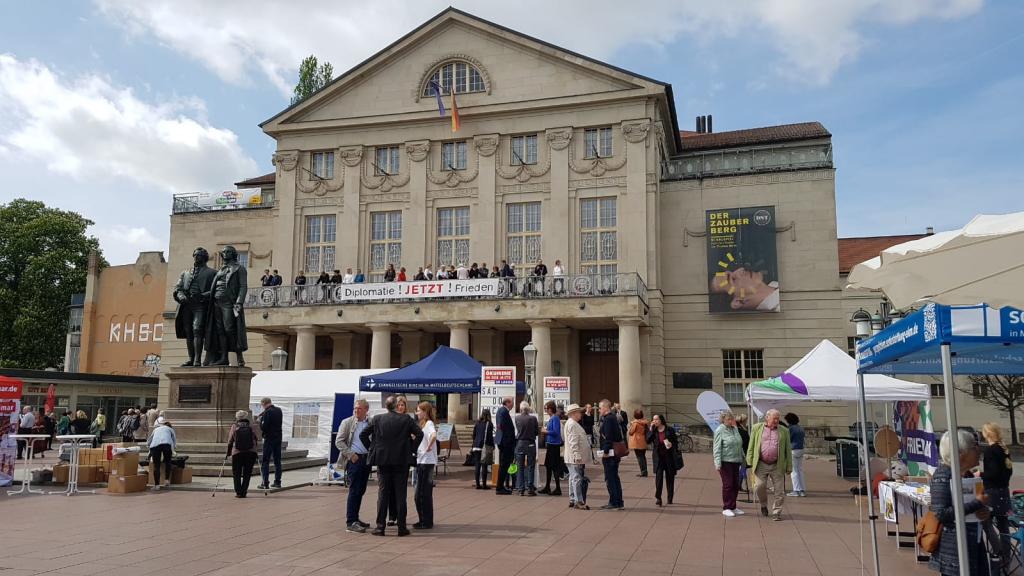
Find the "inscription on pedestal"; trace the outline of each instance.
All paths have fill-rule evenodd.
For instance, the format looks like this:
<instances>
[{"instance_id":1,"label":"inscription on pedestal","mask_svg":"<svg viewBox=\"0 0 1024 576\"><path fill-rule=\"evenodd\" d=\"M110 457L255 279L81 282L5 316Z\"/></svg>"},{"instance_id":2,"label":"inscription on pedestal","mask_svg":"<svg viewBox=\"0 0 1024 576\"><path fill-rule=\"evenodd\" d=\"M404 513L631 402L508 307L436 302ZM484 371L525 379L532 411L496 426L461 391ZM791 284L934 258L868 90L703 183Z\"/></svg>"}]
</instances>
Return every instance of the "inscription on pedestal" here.
<instances>
[{"instance_id":1,"label":"inscription on pedestal","mask_svg":"<svg viewBox=\"0 0 1024 576\"><path fill-rule=\"evenodd\" d=\"M184 384L178 386L178 402L183 403L207 403L211 402L212 394L212 386L208 384L202 385L190 384Z\"/></svg>"}]
</instances>

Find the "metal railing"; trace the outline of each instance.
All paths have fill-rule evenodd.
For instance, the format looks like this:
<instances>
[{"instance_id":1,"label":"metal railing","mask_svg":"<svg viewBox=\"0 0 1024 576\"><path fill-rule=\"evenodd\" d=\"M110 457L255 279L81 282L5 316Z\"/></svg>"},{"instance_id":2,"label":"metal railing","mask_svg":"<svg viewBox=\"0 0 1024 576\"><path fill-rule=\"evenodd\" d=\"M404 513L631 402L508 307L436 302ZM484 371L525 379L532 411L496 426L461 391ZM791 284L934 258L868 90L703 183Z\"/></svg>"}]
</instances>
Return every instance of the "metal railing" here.
<instances>
[{"instance_id":1,"label":"metal railing","mask_svg":"<svg viewBox=\"0 0 1024 576\"><path fill-rule=\"evenodd\" d=\"M637 273L620 273L616 274L581 274L562 276L499 278L461 281L457 280L412 281L398 284L418 285L444 284L450 289L418 297L359 298L346 296L355 286L364 293L380 289L394 288L396 283L335 284L311 284L296 286L253 287L248 290L245 306L249 308L265 308L348 304L477 300L540 299L564 299L627 296L638 296L642 302L647 303L647 286ZM453 295L451 288L457 286L459 282L487 284L490 290L475 292L469 295Z\"/></svg>"},{"instance_id":2,"label":"metal railing","mask_svg":"<svg viewBox=\"0 0 1024 576\"><path fill-rule=\"evenodd\" d=\"M696 179L706 177L819 168L833 168L832 144L817 144L819 145L736 149L730 149L692 153L669 159L663 163L662 179L667 180Z\"/></svg>"}]
</instances>

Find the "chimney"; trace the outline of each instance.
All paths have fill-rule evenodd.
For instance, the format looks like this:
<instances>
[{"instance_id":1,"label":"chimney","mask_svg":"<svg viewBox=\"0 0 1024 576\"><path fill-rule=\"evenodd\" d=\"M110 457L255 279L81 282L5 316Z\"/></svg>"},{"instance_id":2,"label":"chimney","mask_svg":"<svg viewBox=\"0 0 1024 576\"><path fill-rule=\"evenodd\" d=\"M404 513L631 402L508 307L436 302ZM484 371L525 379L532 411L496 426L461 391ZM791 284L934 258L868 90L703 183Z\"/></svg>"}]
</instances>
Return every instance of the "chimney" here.
<instances>
[{"instance_id":1,"label":"chimney","mask_svg":"<svg viewBox=\"0 0 1024 576\"><path fill-rule=\"evenodd\" d=\"M926 229L926 235L933 235L934 233L934 228L930 226L929 225Z\"/></svg>"},{"instance_id":2,"label":"chimney","mask_svg":"<svg viewBox=\"0 0 1024 576\"><path fill-rule=\"evenodd\" d=\"M708 114L706 118L706 132L709 133L713 133L713 129L712 120L713 120L712 115Z\"/></svg>"},{"instance_id":3,"label":"chimney","mask_svg":"<svg viewBox=\"0 0 1024 576\"><path fill-rule=\"evenodd\" d=\"M695 132L697 133L701 133L701 116L696 116L695 119Z\"/></svg>"}]
</instances>

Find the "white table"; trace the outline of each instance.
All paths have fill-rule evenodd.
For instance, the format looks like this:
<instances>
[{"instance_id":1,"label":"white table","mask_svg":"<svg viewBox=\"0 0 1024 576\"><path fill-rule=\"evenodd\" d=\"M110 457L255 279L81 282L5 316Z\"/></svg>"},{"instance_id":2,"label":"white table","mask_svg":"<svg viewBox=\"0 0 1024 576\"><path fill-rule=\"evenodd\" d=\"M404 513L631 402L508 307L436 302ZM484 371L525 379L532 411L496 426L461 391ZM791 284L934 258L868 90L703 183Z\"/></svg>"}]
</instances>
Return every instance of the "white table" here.
<instances>
[{"instance_id":1,"label":"white table","mask_svg":"<svg viewBox=\"0 0 1024 576\"><path fill-rule=\"evenodd\" d=\"M43 490L34 490L30 488L31 480L31 463L34 451L34 441L38 439L46 439L50 435L42 434L13 434L8 437L17 440L26 440L24 478L20 490L7 490L8 495L31 493L43 494Z\"/></svg>"},{"instance_id":2,"label":"white table","mask_svg":"<svg viewBox=\"0 0 1024 576\"><path fill-rule=\"evenodd\" d=\"M95 440L96 436L87 434L85 435L73 435L59 435L55 438L61 442L67 442L70 447L69 475L67 489L63 491L53 491L49 494L63 494L70 496L76 493L83 492L93 493L96 492L92 490L84 491L78 490L79 465L80 459L79 453L82 443L87 442L91 443Z\"/></svg>"},{"instance_id":3,"label":"white table","mask_svg":"<svg viewBox=\"0 0 1024 576\"><path fill-rule=\"evenodd\" d=\"M887 535L896 537L897 548L914 548L916 560L920 562L927 562L931 556L918 546L916 536L916 529L917 523L927 512L930 505L930 487L926 484L883 481L882 483L892 488L895 501L894 513L897 521L888 523L894 526L894 530L889 530L887 525ZM901 504L905 504L905 508L909 509L911 513L911 531L900 531L900 525L902 519L900 513ZM884 514L885 504L879 501L879 510Z\"/></svg>"}]
</instances>

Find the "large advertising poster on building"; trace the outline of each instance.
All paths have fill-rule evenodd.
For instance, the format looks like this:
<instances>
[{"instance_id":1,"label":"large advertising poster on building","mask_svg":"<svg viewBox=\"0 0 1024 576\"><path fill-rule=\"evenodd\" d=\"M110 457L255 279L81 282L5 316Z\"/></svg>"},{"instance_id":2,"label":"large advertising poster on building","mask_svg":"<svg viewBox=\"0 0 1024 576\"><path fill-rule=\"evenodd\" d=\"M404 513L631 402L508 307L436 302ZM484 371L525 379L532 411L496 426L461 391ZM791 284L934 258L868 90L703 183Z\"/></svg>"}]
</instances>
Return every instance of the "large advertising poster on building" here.
<instances>
[{"instance_id":1,"label":"large advertising poster on building","mask_svg":"<svg viewBox=\"0 0 1024 576\"><path fill-rule=\"evenodd\" d=\"M776 244L775 210L773 206L707 210L706 215L708 277L709 287L709 312L714 313L759 312L776 312L780 311L778 266Z\"/></svg>"},{"instance_id":2,"label":"large advertising poster on building","mask_svg":"<svg viewBox=\"0 0 1024 576\"><path fill-rule=\"evenodd\" d=\"M13 483L17 450L17 443L10 435L17 434L22 391L22 381L0 375L0 487L9 486Z\"/></svg>"}]
</instances>

